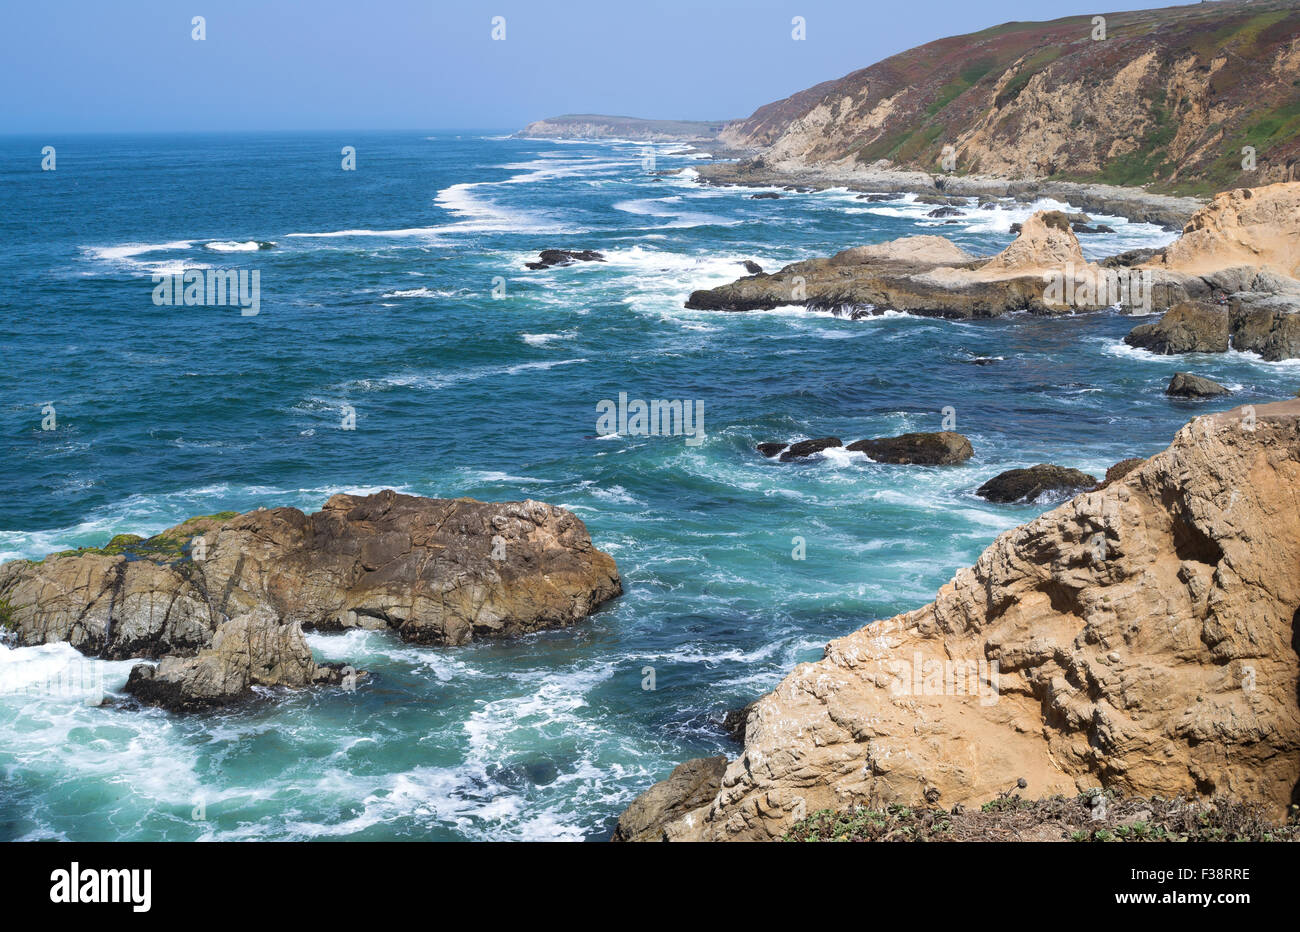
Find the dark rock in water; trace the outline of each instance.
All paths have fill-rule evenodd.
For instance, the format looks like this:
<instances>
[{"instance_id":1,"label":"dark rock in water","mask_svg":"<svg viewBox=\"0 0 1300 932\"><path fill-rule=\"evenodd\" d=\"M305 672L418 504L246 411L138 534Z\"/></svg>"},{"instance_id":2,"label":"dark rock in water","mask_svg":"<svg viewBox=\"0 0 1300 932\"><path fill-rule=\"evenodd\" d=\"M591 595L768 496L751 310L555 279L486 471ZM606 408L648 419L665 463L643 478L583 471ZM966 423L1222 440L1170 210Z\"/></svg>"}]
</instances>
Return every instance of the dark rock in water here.
<instances>
[{"instance_id":1,"label":"dark rock in water","mask_svg":"<svg viewBox=\"0 0 1300 932\"><path fill-rule=\"evenodd\" d=\"M944 225L961 225L962 221L953 219L955 220L948 220L944 221Z\"/></svg>"},{"instance_id":2,"label":"dark rock in water","mask_svg":"<svg viewBox=\"0 0 1300 932\"><path fill-rule=\"evenodd\" d=\"M1034 500L1045 493L1089 489L1097 485L1097 479L1093 476L1075 469L1049 464L1039 464L1031 467L1008 470L987 481L975 493L989 501L999 503L1008 503Z\"/></svg>"},{"instance_id":3,"label":"dark rock in water","mask_svg":"<svg viewBox=\"0 0 1300 932\"><path fill-rule=\"evenodd\" d=\"M674 769L668 778L656 784L639 796L620 816L611 840L618 842L663 841L663 827L691 811L707 805L719 792L723 775L727 766L727 757L720 756L688 760Z\"/></svg>"},{"instance_id":4,"label":"dark rock in water","mask_svg":"<svg viewBox=\"0 0 1300 932\"><path fill-rule=\"evenodd\" d=\"M856 199L862 200L873 203L886 202L897 199L898 195L894 194L873 193L869 194L861 194L857 195Z\"/></svg>"},{"instance_id":5,"label":"dark rock in water","mask_svg":"<svg viewBox=\"0 0 1300 932\"><path fill-rule=\"evenodd\" d=\"M780 199L783 195L773 192L762 192L750 195L750 199Z\"/></svg>"},{"instance_id":6,"label":"dark rock in water","mask_svg":"<svg viewBox=\"0 0 1300 932\"><path fill-rule=\"evenodd\" d=\"M1226 309L1189 301L1176 304L1158 322L1136 326L1123 340L1126 344L1158 354L1167 355L1195 352L1226 352L1229 347L1229 316Z\"/></svg>"},{"instance_id":7,"label":"dark rock in water","mask_svg":"<svg viewBox=\"0 0 1300 932\"><path fill-rule=\"evenodd\" d=\"M1173 376L1166 390L1166 395L1185 398L1206 398L1230 394L1230 390L1218 383L1206 378L1189 373L1179 372Z\"/></svg>"},{"instance_id":8,"label":"dark rock in water","mask_svg":"<svg viewBox=\"0 0 1300 932\"><path fill-rule=\"evenodd\" d=\"M267 250L275 248L276 243L272 241L258 241L257 244L259 250Z\"/></svg>"},{"instance_id":9,"label":"dark rock in water","mask_svg":"<svg viewBox=\"0 0 1300 932\"><path fill-rule=\"evenodd\" d=\"M952 465L967 461L973 454L973 448L969 440L959 433L945 431L910 433L898 436L860 440L849 445L846 449L857 452L862 452L877 462L897 464L940 465Z\"/></svg>"},{"instance_id":10,"label":"dark rock in water","mask_svg":"<svg viewBox=\"0 0 1300 932\"><path fill-rule=\"evenodd\" d=\"M1023 228L1023 224L1018 222L1010 224L1009 232L1017 235L1021 232Z\"/></svg>"},{"instance_id":11,"label":"dark rock in water","mask_svg":"<svg viewBox=\"0 0 1300 932\"><path fill-rule=\"evenodd\" d=\"M798 458L804 458L812 456L828 448L837 448L843 446L839 437L825 437L800 441L792 444L780 456L780 462L788 462Z\"/></svg>"},{"instance_id":12,"label":"dark rock in water","mask_svg":"<svg viewBox=\"0 0 1300 932\"><path fill-rule=\"evenodd\" d=\"M946 195L928 194L923 194L916 195L915 203L926 205L948 206L964 204L964 199L951 197Z\"/></svg>"},{"instance_id":13,"label":"dark rock in water","mask_svg":"<svg viewBox=\"0 0 1300 932\"><path fill-rule=\"evenodd\" d=\"M726 710L720 723L724 731L731 737L743 745L749 715L758 702L754 701L740 708Z\"/></svg>"},{"instance_id":14,"label":"dark rock in water","mask_svg":"<svg viewBox=\"0 0 1300 932\"><path fill-rule=\"evenodd\" d=\"M1115 233L1114 229L1105 225L1090 226L1089 224L1075 222L1071 224L1072 231L1078 234L1090 234Z\"/></svg>"},{"instance_id":15,"label":"dark rock in water","mask_svg":"<svg viewBox=\"0 0 1300 932\"><path fill-rule=\"evenodd\" d=\"M744 260L743 265L747 272L751 274L762 274L763 270L761 266L752 260Z\"/></svg>"},{"instance_id":16,"label":"dark rock in water","mask_svg":"<svg viewBox=\"0 0 1300 932\"><path fill-rule=\"evenodd\" d=\"M527 269L538 270L560 266L566 266L578 261L605 261L602 253L592 250L583 250L579 251L554 249L547 249L540 252L540 261L526 263Z\"/></svg>"},{"instance_id":17,"label":"dark rock in water","mask_svg":"<svg viewBox=\"0 0 1300 932\"><path fill-rule=\"evenodd\" d=\"M1131 457L1120 461L1108 469L1103 480L1090 491L1100 491L1127 475L1145 463L1145 459L1138 457Z\"/></svg>"},{"instance_id":18,"label":"dark rock in water","mask_svg":"<svg viewBox=\"0 0 1300 932\"><path fill-rule=\"evenodd\" d=\"M1102 260L1099 264L1102 268L1110 269L1115 268L1129 268L1150 261L1163 253L1163 249L1151 248L1139 248L1120 253Z\"/></svg>"},{"instance_id":19,"label":"dark rock in water","mask_svg":"<svg viewBox=\"0 0 1300 932\"><path fill-rule=\"evenodd\" d=\"M997 362L1002 361L1002 357L997 357L985 355L972 356L968 361L972 364L982 366L992 365Z\"/></svg>"},{"instance_id":20,"label":"dark rock in water","mask_svg":"<svg viewBox=\"0 0 1300 932\"><path fill-rule=\"evenodd\" d=\"M964 212L954 207L947 206L943 206L927 212L926 216L932 218L955 217L965 216Z\"/></svg>"},{"instance_id":21,"label":"dark rock in water","mask_svg":"<svg viewBox=\"0 0 1300 932\"><path fill-rule=\"evenodd\" d=\"M756 450L766 457L774 457L786 448L788 444L781 442L765 442L757 445Z\"/></svg>"}]
</instances>

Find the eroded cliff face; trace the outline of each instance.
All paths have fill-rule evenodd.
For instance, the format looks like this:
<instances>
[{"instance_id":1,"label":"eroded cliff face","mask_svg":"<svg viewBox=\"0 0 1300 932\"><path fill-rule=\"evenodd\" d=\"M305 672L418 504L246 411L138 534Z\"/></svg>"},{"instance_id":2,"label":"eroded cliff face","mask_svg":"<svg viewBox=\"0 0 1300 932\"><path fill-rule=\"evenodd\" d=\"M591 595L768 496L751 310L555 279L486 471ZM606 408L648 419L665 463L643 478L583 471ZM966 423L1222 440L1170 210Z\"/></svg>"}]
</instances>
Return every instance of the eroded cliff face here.
<instances>
[{"instance_id":1,"label":"eroded cliff face","mask_svg":"<svg viewBox=\"0 0 1300 932\"><path fill-rule=\"evenodd\" d=\"M764 147L763 162L774 167L865 166L885 158L898 167L938 171L944 146L954 147L956 171L1020 178L1059 177L1124 184L1154 183L1197 191L1294 179L1300 146L1300 12L1294 0L1256 0L1106 14L1105 39L1098 39L1091 15L1040 23L1011 23L921 46L766 106L722 131L721 139L734 147ZM1242 169L1244 146L1256 149L1255 168Z\"/></svg>"},{"instance_id":2,"label":"eroded cliff face","mask_svg":"<svg viewBox=\"0 0 1300 932\"><path fill-rule=\"evenodd\" d=\"M1025 779L1033 797L1103 786L1141 795L1230 795L1263 803L1278 817L1295 798L1300 774L1297 631L1300 620L1300 400L1199 417L1180 431L1169 448L1096 492L1086 493L995 540L973 567L960 571L925 608L872 624L827 646L825 660L801 665L751 709L741 756L729 763L710 802L657 823L640 810L637 836L686 840L762 840L778 837L797 819L816 810L862 803L979 804Z\"/></svg>"}]
</instances>

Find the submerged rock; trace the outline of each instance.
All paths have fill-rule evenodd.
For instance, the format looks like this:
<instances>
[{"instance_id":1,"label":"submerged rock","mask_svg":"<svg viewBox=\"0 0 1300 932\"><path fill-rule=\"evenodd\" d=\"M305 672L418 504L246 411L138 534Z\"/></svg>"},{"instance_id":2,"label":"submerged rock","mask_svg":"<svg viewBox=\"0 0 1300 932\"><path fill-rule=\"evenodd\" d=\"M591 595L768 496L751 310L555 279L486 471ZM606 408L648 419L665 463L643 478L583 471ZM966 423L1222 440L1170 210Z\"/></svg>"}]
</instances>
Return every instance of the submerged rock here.
<instances>
[{"instance_id":1,"label":"submerged rock","mask_svg":"<svg viewBox=\"0 0 1300 932\"><path fill-rule=\"evenodd\" d=\"M1166 390L1167 395L1186 398L1206 398L1230 394L1230 390L1216 382L1190 373L1180 372L1173 376Z\"/></svg>"},{"instance_id":2,"label":"submerged rock","mask_svg":"<svg viewBox=\"0 0 1300 932\"><path fill-rule=\"evenodd\" d=\"M1224 795L1262 806L1272 818L1284 818L1300 778L1300 665L1293 645L1300 614L1300 525L1294 518L1300 486L1300 400L1198 417L1177 433L1171 445L1101 491L1086 493L999 537L974 563L941 588L935 602L830 642L821 662L801 664L750 713L743 752L725 768L716 793L692 809L710 785L663 805L664 791L635 803L637 837L689 840L765 840L779 837L807 814L857 805L974 807L1016 785L1044 797L1098 786L1128 796L1209 798Z\"/></svg>"},{"instance_id":3,"label":"submerged rock","mask_svg":"<svg viewBox=\"0 0 1300 932\"><path fill-rule=\"evenodd\" d=\"M954 431L909 433L895 437L886 437L860 440L847 446L846 450L864 453L873 460L883 463L931 465L949 465L963 463L973 455L972 445L966 437Z\"/></svg>"},{"instance_id":4,"label":"submerged rock","mask_svg":"<svg viewBox=\"0 0 1300 932\"><path fill-rule=\"evenodd\" d=\"M992 478L979 487L976 494L989 501L997 503L1009 503L1035 500L1044 493L1089 489L1097 485L1097 478L1076 469L1049 464L1039 464L1031 467L1008 470Z\"/></svg>"},{"instance_id":5,"label":"submerged rock","mask_svg":"<svg viewBox=\"0 0 1300 932\"><path fill-rule=\"evenodd\" d=\"M793 443L780 454L780 461L787 462L795 459L806 458L817 454L826 449L842 447L842 443L839 437L824 437L820 438L805 440Z\"/></svg>"},{"instance_id":6,"label":"submerged rock","mask_svg":"<svg viewBox=\"0 0 1300 932\"><path fill-rule=\"evenodd\" d=\"M538 261L525 263L527 269L534 270L540 270L560 266L566 266L578 261L606 261L602 253L592 250L583 250L579 251L555 249L541 250Z\"/></svg>"},{"instance_id":7,"label":"submerged rock","mask_svg":"<svg viewBox=\"0 0 1300 932\"><path fill-rule=\"evenodd\" d=\"M783 195L773 192L762 192L750 195L750 199L780 199Z\"/></svg>"}]
</instances>

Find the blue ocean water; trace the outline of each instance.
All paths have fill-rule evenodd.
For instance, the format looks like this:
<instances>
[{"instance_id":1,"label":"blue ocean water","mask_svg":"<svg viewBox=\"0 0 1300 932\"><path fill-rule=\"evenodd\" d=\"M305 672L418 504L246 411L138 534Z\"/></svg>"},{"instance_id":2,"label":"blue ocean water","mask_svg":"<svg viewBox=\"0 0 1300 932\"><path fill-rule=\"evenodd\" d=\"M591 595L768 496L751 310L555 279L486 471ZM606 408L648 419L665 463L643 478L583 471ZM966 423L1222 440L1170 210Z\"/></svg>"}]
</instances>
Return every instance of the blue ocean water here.
<instances>
[{"instance_id":1,"label":"blue ocean water","mask_svg":"<svg viewBox=\"0 0 1300 932\"><path fill-rule=\"evenodd\" d=\"M754 201L751 190L701 187L691 179L701 151L658 145L650 175L640 143L525 140L471 133L15 138L0 139L0 351L0 560L39 556L126 532L151 534L197 513L289 505L315 510L334 492L394 488L414 494L551 501L574 510L621 567L627 594L573 629L449 650L407 646L384 632L310 636L316 653L375 673L357 693L303 692L205 718L86 704L38 687L68 668L99 675L110 693L120 692L131 664L83 660L65 645L0 650L0 839L601 839L633 796L687 757L736 751L716 720L770 688L798 661L817 659L826 640L922 603L996 536L1051 505L991 506L972 494L985 479L1010 467L1050 461L1099 473L1119 458L1156 453L1199 408L1162 395L1171 373L1188 368L1236 388L1233 405L1294 395L1300 368L1244 355L1160 358L1129 350L1120 340L1136 321L1114 314L956 322L895 315L852 321L794 308L742 315L684 310L689 291L738 278L748 258L766 268L917 232L940 233L979 253L1000 250L1031 206L972 212L958 225L942 225L909 197L877 205L836 190ZM845 440L938 428L946 406L975 446L974 460L950 469L885 466L845 453L802 464L774 464L753 452L755 442L837 434ZM702 401L706 437L597 437L596 405L623 392L631 398ZM217 268L260 272L261 310L154 305L154 272ZM1118 232L1084 238L1092 257L1169 241L1171 233L1100 217ZM546 247L600 249L607 261L529 272L523 263ZM40 171L41 146L56 145L57 170ZM342 146L357 147L357 171L341 170ZM51 405L58 427L41 430Z\"/></svg>"}]
</instances>

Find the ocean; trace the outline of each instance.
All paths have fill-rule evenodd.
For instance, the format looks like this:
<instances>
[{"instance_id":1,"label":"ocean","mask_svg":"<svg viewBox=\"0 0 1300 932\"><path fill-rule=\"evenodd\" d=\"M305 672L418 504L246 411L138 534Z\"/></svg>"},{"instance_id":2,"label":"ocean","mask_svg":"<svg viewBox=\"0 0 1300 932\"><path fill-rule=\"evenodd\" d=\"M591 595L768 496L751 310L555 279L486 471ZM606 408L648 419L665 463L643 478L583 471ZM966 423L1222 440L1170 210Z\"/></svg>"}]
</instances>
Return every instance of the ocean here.
<instances>
[{"instance_id":1,"label":"ocean","mask_svg":"<svg viewBox=\"0 0 1300 932\"><path fill-rule=\"evenodd\" d=\"M1055 504L991 505L973 495L981 482L1007 468L1049 461L1099 474L1121 458L1157 453L1201 407L1162 394L1173 372L1188 369L1233 387L1232 405L1293 396L1300 367L1241 354L1156 358L1121 343L1137 320L1116 313L953 322L893 314L855 321L794 307L739 315L683 309L688 292L743 276L745 259L766 268L904 235L935 232L981 254L1001 249L1033 205L1006 205L945 225L909 196L872 204L839 190L752 200L753 189L703 187L692 180L703 151L616 141L539 141L481 132L0 138L0 308L0 559L35 558L123 533L152 534L196 514L288 505L315 511L334 492L390 489L430 496L541 500L571 508L618 563L627 593L571 629L461 648L410 647L384 631L309 635L314 652L373 673L357 692L303 691L199 718L83 701L76 691L47 688L72 674L119 697L132 663L84 659L67 645L0 649L0 838L77 840L320 839L604 839L627 802L687 757L737 753L719 719L770 689L798 662L818 659L825 641L923 603L997 536ZM839 450L807 463L778 464L755 453L756 442L833 435L850 440L940 427L946 408L976 450L968 464L945 468L885 466ZM600 435L597 406L621 396L697 403L704 437ZM186 270L258 272L259 308L155 304L153 274ZM1173 239L1161 228L1093 215L1117 232L1082 237L1090 258ZM530 272L523 267L543 248L597 249L606 260ZM57 170L41 171L41 146L56 146ZM343 171L343 146L356 147L356 170Z\"/></svg>"}]
</instances>

